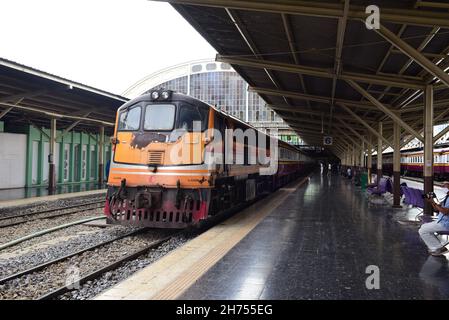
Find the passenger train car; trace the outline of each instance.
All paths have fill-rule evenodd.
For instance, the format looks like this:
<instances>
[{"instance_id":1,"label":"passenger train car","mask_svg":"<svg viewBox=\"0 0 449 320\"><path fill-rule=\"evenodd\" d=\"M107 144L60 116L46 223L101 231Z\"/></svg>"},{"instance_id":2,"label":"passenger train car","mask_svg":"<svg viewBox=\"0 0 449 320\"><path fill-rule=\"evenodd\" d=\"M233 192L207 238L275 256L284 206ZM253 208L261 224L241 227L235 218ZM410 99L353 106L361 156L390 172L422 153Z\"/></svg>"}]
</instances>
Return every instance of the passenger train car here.
<instances>
[{"instance_id":1,"label":"passenger train car","mask_svg":"<svg viewBox=\"0 0 449 320\"><path fill-rule=\"evenodd\" d=\"M423 170L423 163L424 159L423 148L416 148L412 149L401 151L401 174L405 174L411 176L416 176L421 177ZM449 143L445 143L435 146L434 151L433 163L434 167L434 178L437 180L449 180ZM383 153L383 174L392 174L393 170L393 152ZM377 156L373 156L373 170L377 168Z\"/></svg>"},{"instance_id":2,"label":"passenger train car","mask_svg":"<svg viewBox=\"0 0 449 320\"><path fill-rule=\"evenodd\" d=\"M230 137L226 129L239 130L254 129L247 124L201 101L182 94L166 90L158 90L129 101L118 109L114 136L111 139L113 149L108 180L107 198L104 210L109 223L128 224L161 228L184 228L199 222L239 204L252 201L265 193L270 192L307 172L313 167L314 163L298 149L291 145L276 139L277 146L271 150L270 137L256 130L256 142L251 144L249 137L238 140L234 137ZM277 171L261 175L261 170L268 169L269 164L254 163L253 155L264 155L268 157L278 155ZM225 161L231 152L231 160L240 159L240 161Z\"/></svg>"}]
</instances>

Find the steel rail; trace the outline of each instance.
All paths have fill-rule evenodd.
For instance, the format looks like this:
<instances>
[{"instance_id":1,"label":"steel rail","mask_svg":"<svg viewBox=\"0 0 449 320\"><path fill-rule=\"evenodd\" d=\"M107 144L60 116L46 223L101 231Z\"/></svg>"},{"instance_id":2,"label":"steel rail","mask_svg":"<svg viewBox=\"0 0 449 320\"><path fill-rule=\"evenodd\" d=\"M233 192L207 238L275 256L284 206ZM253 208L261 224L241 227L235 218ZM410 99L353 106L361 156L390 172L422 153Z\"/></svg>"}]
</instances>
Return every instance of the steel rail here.
<instances>
[{"instance_id":1,"label":"steel rail","mask_svg":"<svg viewBox=\"0 0 449 320\"><path fill-rule=\"evenodd\" d=\"M89 210L91 210L103 208L103 206L95 206L97 207L89 208L85 208L73 211L60 213L52 215L40 217L36 217L19 221L9 223L1 224L0 225L0 229L3 228L14 226L33 221L46 219L50 219L63 216L77 213ZM18 217L11 216L13 217L8 217L8 219L13 219ZM56 211L61 210L59 211L65 210L65 208L63 209L57 209L53 211ZM42 213L35 213L38 214L44 214Z\"/></svg>"},{"instance_id":2,"label":"steel rail","mask_svg":"<svg viewBox=\"0 0 449 320\"><path fill-rule=\"evenodd\" d=\"M75 221L47 229L39 231L5 243L4 244L0 244L0 251L7 248L28 240L56 231L73 226L96 220L103 219L106 217L102 215L103 216L100 216L92 217Z\"/></svg>"},{"instance_id":3,"label":"steel rail","mask_svg":"<svg viewBox=\"0 0 449 320\"><path fill-rule=\"evenodd\" d=\"M59 210L63 210L70 209L78 207L82 205L87 205L99 203L103 203L105 201L103 200L99 201L98 201L80 204L76 205L68 206L62 208L58 208L48 209L36 212L31 212L17 215L4 217L0 217L0 221L7 220L5 219L17 218L31 215L40 214L46 213Z\"/></svg>"}]
</instances>

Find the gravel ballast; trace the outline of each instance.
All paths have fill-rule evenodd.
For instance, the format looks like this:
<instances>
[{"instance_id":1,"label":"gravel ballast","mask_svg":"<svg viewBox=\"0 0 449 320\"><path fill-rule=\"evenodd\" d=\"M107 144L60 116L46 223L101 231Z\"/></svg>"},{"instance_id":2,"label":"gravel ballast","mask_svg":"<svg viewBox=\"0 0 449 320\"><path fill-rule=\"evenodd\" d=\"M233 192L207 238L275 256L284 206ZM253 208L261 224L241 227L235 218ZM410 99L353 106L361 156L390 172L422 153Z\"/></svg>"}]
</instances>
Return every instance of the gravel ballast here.
<instances>
[{"instance_id":1,"label":"gravel ballast","mask_svg":"<svg viewBox=\"0 0 449 320\"><path fill-rule=\"evenodd\" d=\"M165 237L169 234L166 230L151 230L143 234L127 237L93 250L89 251L52 265L40 271L17 278L0 285L0 299L36 299L48 292L52 291L62 286L72 283L77 276L88 274L138 250L143 248L155 241ZM164 252L168 252L166 248L154 256L159 257Z\"/></svg>"}]
</instances>

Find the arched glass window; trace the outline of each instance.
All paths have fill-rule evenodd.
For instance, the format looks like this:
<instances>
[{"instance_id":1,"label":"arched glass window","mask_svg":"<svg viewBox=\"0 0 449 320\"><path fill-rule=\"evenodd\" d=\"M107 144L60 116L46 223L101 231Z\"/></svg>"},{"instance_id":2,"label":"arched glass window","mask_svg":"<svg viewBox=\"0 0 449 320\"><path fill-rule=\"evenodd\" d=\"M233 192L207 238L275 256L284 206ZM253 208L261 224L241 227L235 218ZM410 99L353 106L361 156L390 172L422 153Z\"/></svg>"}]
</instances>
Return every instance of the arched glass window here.
<instances>
[{"instance_id":1,"label":"arched glass window","mask_svg":"<svg viewBox=\"0 0 449 320\"><path fill-rule=\"evenodd\" d=\"M192 67L191 71L195 73L198 72L200 72L202 70L202 66L203 65L200 64L196 65L192 66Z\"/></svg>"},{"instance_id":2,"label":"arched glass window","mask_svg":"<svg viewBox=\"0 0 449 320\"><path fill-rule=\"evenodd\" d=\"M217 69L217 65L214 63L208 63L206 66L206 70L210 71L215 70Z\"/></svg>"}]
</instances>

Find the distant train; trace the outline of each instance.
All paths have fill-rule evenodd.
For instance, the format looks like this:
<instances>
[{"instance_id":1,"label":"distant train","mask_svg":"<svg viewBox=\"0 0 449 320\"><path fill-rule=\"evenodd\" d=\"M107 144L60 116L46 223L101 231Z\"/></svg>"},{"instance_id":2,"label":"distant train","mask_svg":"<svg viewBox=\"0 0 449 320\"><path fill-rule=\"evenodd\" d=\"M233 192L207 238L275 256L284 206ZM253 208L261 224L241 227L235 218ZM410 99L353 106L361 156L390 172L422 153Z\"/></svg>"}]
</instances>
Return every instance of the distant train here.
<instances>
[{"instance_id":1,"label":"distant train","mask_svg":"<svg viewBox=\"0 0 449 320\"><path fill-rule=\"evenodd\" d=\"M230 149L226 149L227 139L223 144L218 136L225 137L229 131L252 129L249 125L201 101L185 95L166 90L159 90L137 97L118 108L114 135L112 139L113 152L108 181L108 187L105 212L109 223L126 224L162 228L185 228L240 204L247 203L256 199L261 195L272 191L309 171L315 163L296 147L277 139L277 148L271 150L270 137L254 129L257 139L251 145L248 138L237 141L231 136ZM262 170L268 166L255 163L248 157L251 153L259 155L271 155L278 154L277 170L269 174L260 174ZM220 160L211 165L206 160L213 152ZM233 158L239 158L242 162L229 164L224 158L229 155ZM195 123L201 125L195 128Z\"/></svg>"},{"instance_id":2,"label":"distant train","mask_svg":"<svg viewBox=\"0 0 449 320\"><path fill-rule=\"evenodd\" d=\"M401 173L410 176L422 177L424 157L423 148L418 148L410 149L401 151ZM433 160L434 176L435 180L449 180L449 143L446 143L435 146ZM383 174L393 174L393 152L388 153L384 153L382 158L383 168ZM373 155L373 164L372 169L374 173L377 166L377 156Z\"/></svg>"}]
</instances>

